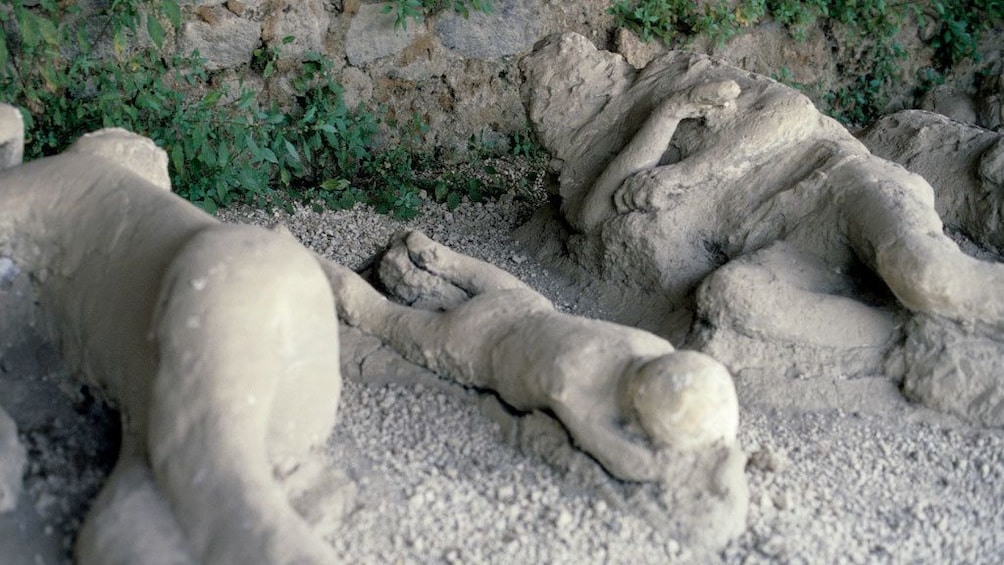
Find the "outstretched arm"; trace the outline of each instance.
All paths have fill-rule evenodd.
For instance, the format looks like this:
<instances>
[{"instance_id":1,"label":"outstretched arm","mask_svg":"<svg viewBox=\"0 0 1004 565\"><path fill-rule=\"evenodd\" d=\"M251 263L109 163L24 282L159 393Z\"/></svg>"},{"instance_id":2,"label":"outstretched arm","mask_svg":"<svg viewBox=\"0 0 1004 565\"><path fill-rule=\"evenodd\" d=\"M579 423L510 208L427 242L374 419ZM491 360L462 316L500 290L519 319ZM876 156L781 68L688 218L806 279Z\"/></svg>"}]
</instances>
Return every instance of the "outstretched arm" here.
<instances>
[{"instance_id":1,"label":"outstretched arm","mask_svg":"<svg viewBox=\"0 0 1004 565\"><path fill-rule=\"evenodd\" d=\"M582 231L590 231L604 220L616 214L613 198L614 193L624 180L637 173L657 166L668 146L680 122L685 119L705 116L711 109L725 107L739 95L740 87L732 80L705 83L671 96L657 107L631 140L611 162L593 185L577 210L568 211L567 216L572 225Z\"/></svg>"},{"instance_id":2,"label":"outstretched arm","mask_svg":"<svg viewBox=\"0 0 1004 565\"><path fill-rule=\"evenodd\" d=\"M570 410L560 405L552 406L552 410L569 432L576 446L596 459L611 475L626 481L648 482L657 481L660 477L660 469L656 451L628 437L614 427L617 423L603 418L586 417L577 410Z\"/></svg>"}]
</instances>

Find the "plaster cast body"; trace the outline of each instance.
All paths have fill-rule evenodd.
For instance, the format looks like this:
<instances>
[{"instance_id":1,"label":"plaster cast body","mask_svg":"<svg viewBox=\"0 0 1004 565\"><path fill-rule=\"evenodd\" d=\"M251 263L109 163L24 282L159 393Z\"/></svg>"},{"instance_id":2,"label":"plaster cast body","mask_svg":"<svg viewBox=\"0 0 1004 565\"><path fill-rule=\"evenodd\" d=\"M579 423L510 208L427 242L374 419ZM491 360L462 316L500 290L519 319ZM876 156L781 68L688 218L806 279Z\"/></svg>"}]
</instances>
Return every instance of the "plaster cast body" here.
<instances>
[{"instance_id":1,"label":"plaster cast body","mask_svg":"<svg viewBox=\"0 0 1004 565\"><path fill-rule=\"evenodd\" d=\"M875 371L897 337L898 317L888 308L876 308L860 296L861 266L876 273L906 309L970 324L1004 326L1004 267L969 257L943 233L931 186L921 177L874 155L836 122L818 112L804 95L779 83L694 53L672 52L636 72L615 55L599 52L581 36L566 34L552 40L523 62L528 110L542 141L557 157L563 213L576 231L569 244L582 262L605 274L682 298L696 290L699 326L695 344L737 370L762 360L717 338L725 331L759 342L799 343L848 351L842 360L853 366L861 351L869 351L870 364L855 369Z\"/></svg>"},{"instance_id":2,"label":"plaster cast body","mask_svg":"<svg viewBox=\"0 0 1004 565\"><path fill-rule=\"evenodd\" d=\"M576 444L596 458L611 474L627 480L658 481L671 471L674 452L733 445L738 423L738 407L731 379L723 365L696 352L677 351L666 341L646 332L605 322L558 313L544 297L504 271L441 247L416 231L402 235L385 255L380 267L382 283L395 294L429 308L442 307L444 312L408 307L388 301L352 271L330 263L326 264L340 315L351 324L390 343L406 357L464 385L494 390L510 405L522 411L550 410L563 422Z\"/></svg>"},{"instance_id":3,"label":"plaster cast body","mask_svg":"<svg viewBox=\"0 0 1004 565\"><path fill-rule=\"evenodd\" d=\"M87 517L76 544L79 563L332 563L332 551L293 510L276 480L274 466L287 468L326 438L334 423L340 391L337 322L328 282L313 256L289 237L250 227L225 226L168 192L161 153L150 141L121 130L104 130L86 137L64 154L19 165L12 159L0 174L0 254L34 279L42 312L69 365L107 392L122 412L123 441L118 463ZM6 140L22 136L18 111L3 106L2 134Z\"/></svg>"}]
</instances>

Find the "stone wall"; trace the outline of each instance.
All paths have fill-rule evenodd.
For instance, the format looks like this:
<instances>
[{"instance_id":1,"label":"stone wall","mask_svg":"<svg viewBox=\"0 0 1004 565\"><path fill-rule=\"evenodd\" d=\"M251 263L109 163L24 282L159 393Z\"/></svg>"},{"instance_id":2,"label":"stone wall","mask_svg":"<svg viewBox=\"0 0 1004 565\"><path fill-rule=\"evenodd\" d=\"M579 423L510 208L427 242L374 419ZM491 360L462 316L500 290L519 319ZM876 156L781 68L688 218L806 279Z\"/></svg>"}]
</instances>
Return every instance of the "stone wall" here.
<instances>
[{"instance_id":1,"label":"stone wall","mask_svg":"<svg viewBox=\"0 0 1004 565\"><path fill-rule=\"evenodd\" d=\"M215 75L213 80L255 87L265 96L280 100L290 95L288 80L296 71L298 61L308 52L321 52L333 61L348 104L386 105L390 118L410 119L416 112L430 127L425 143L463 150L471 136L501 142L509 133L528 129L519 94L518 57L530 51L538 39L555 32L571 29L584 33L604 47L613 25L604 0L565 1L561 0L495 0L492 14L473 12L466 18L450 10L420 22L409 19L406 28L395 28L395 15L384 12L385 3L355 0L191 0L184 3L185 22L177 34L177 48L186 54L196 48ZM254 50L263 47L281 49L277 73L265 80L250 68Z\"/></svg>"},{"instance_id":2,"label":"stone wall","mask_svg":"<svg viewBox=\"0 0 1004 565\"><path fill-rule=\"evenodd\" d=\"M350 107L362 102L387 108L389 120L409 121L415 113L430 126L424 144L463 152L471 138L503 145L513 132L525 131L528 126L519 93L521 79L516 62L541 39L556 32L574 31L587 37L599 48L620 52L638 69L665 49L658 43L642 43L633 33L615 27L614 17L606 13L613 0L494 0L491 15L473 11L467 18L448 10L420 22L408 20L406 28L395 28L395 15L383 12L388 3L371 0L179 0L184 14L181 29L169 30L165 48L187 54L196 49L205 59L213 84L241 85L259 92L260 99L282 103L293 95L289 83L305 53L320 52L332 61ZM838 45L815 27L802 42L793 41L782 27L767 20L723 45L698 41L687 47L722 58L734 65L771 77L783 68L785 77L806 85L806 93L818 102L823 93L853 80L839 74L856 56L852 45ZM956 84L969 89L976 71L1001 73L1001 39L988 32L981 64L968 66L941 91L942 98ZM930 62L931 50L923 39L924 30L905 26L901 42L911 55L902 65L907 75ZM281 50L275 73L266 79L252 67L254 51L263 47ZM890 104L890 110L918 105L908 84ZM948 96L950 105L958 102L958 96ZM91 0L80 5L101 5ZM1000 122L998 107L995 125Z\"/></svg>"}]
</instances>

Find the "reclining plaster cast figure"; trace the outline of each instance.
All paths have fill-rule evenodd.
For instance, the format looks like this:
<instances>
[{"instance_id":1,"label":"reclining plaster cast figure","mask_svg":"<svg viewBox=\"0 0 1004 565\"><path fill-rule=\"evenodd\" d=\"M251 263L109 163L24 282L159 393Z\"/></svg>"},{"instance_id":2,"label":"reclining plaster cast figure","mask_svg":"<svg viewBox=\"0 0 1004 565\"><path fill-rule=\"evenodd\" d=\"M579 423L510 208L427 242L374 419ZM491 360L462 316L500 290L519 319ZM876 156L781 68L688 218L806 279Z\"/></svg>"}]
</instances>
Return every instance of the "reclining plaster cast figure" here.
<instances>
[{"instance_id":1,"label":"reclining plaster cast figure","mask_svg":"<svg viewBox=\"0 0 1004 565\"><path fill-rule=\"evenodd\" d=\"M332 550L294 510L276 479L275 468L287 471L313 447L324 442L333 426L341 388L337 321L328 281L315 258L291 237L251 227L225 225L168 192L165 154L148 140L121 130L105 130L83 137L66 153L20 165L23 128L18 110L0 104L0 256L33 278L41 308L68 362L113 399L122 413L122 447L116 467L90 510L76 544L77 561L82 564L279 563L335 563Z\"/></svg>"},{"instance_id":2,"label":"reclining plaster cast figure","mask_svg":"<svg viewBox=\"0 0 1004 565\"><path fill-rule=\"evenodd\" d=\"M681 298L697 288L699 319L712 328L730 328L752 340L833 345L856 353L869 348L885 353L897 336L897 318L887 310L866 306L849 274L863 264L882 279L901 304L911 311L993 328L1004 328L1004 266L969 258L943 233L931 187L923 178L872 154L835 121L819 113L806 96L776 82L694 53L672 52L636 72L617 55L598 51L582 36L567 34L554 38L523 62L527 108L542 142L557 158L563 214L579 233L570 242L581 259L599 269ZM734 369L758 362L734 350L712 346L705 349ZM989 409L1004 425L1004 411L990 405Z\"/></svg>"},{"instance_id":3,"label":"reclining plaster cast figure","mask_svg":"<svg viewBox=\"0 0 1004 565\"><path fill-rule=\"evenodd\" d=\"M613 476L634 481L660 481L671 471L677 453L707 448L731 448L735 442L738 420L738 406L731 378L724 366L704 354L675 350L669 342L643 331L606 322L559 313L547 299L505 271L439 245L419 232L408 232L394 242L380 264L381 281L395 296L424 305L422 310L388 301L352 270L325 262L340 316L350 324L387 342L409 359L463 385L492 390L513 407L522 411L549 410L564 424L576 444L597 459Z\"/></svg>"}]
</instances>

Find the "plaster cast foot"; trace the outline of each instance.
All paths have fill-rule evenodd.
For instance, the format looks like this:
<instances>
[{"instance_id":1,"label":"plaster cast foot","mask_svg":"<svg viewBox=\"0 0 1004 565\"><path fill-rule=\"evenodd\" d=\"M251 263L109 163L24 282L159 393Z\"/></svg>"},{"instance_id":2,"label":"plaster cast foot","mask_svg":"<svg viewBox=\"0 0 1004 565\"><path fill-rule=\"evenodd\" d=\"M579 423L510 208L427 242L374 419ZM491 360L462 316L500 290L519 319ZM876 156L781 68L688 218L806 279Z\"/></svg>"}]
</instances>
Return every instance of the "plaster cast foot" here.
<instances>
[{"instance_id":1,"label":"plaster cast foot","mask_svg":"<svg viewBox=\"0 0 1004 565\"><path fill-rule=\"evenodd\" d=\"M432 240L420 231L409 231L402 234L394 242L391 248L396 256L406 253L412 266L454 287L461 289L471 296L493 291L509 289L530 289L527 285L509 273L490 264L456 252ZM412 275L417 280L432 280L427 276L415 273L413 268ZM404 269L408 269L408 264L395 259L395 263Z\"/></svg>"},{"instance_id":2,"label":"plaster cast foot","mask_svg":"<svg viewBox=\"0 0 1004 565\"><path fill-rule=\"evenodd\" d=\"M450 310L467 301L471 297L465 290L450 281L423 268L420 264L433 259L434 250L430 248L413 250L407 243L408 239L417 240L415 236L418 232L405 231L394 235L378 267L379 280L393 296L406 304L425 310Z\"/></svg>"},{"instance_id":3,"label":"plaster cast foot","mask_svg":"<svg viewBox=\"0 0 1004 565\"><path fill-rule=\"evenodd\" d=\"M350 269L344 266L323 258L318 258L319 264L327 277L334 300L338 317L353 327L359 327L367 323L376 312L381 312L387 303L387 299L366 282L362 277Z\"/></svg>"}]
</instances>

